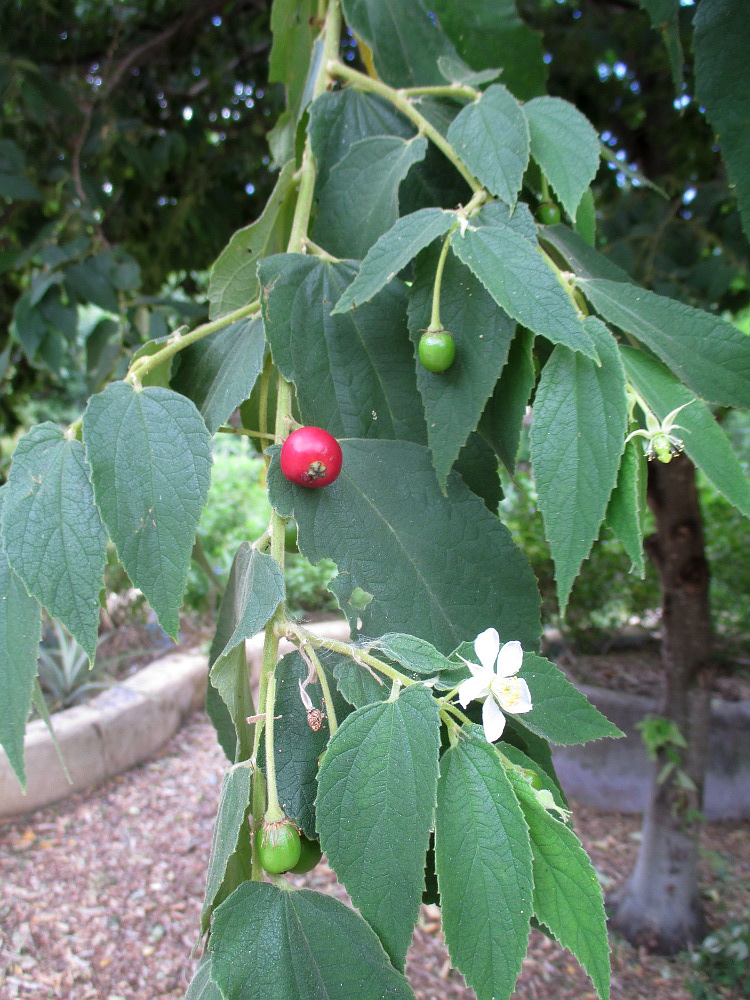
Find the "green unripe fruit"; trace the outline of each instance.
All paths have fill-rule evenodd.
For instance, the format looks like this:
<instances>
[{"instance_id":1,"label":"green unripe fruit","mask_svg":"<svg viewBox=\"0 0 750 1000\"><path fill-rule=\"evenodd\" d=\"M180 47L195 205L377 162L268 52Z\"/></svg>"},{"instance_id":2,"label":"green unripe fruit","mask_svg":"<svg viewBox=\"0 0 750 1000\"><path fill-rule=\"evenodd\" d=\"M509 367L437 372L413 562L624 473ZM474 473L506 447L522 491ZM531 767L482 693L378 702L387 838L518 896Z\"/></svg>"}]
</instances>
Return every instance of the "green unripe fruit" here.
<instances>
[{"instance_id":1,"label":"green unripe fruit","mask_svg":"<svg viewBox=\"0 0 750 1000\"><path fill-rule=\"evenodd\" d=\"M421 336L418 347L418 355L421 363L429 372L438 373L446 371L454 362L456 351L455 341L450 333L446 330L428 331Z\"/></svg>"},{"instance_id":2,"label":"green unripe fruit","mask_svg":"<svg viewBox=\"0 0 750 1000\"><path fill-rule=\"evenodd\" d=\"M559 208L554 202L546 201L540 204L536 211L536 218L539 223L546 225L555 225L560 223L561 219L561 213Z\"/></svg>"},{"instance_id":3,"label":"green unripe fruit","mask_svg":"<svg viewBox=\"0 0 750 1000\"><path fill-rule=\"evenodd\" d=\"M309 839L302 834L300 837L300 847L301 849L299 861L288 871L298 874L302 874L311 871L319 862L322 856L322 850L318 841Z\"/></svg>"},{"instance_id":4,"label":"green unripe fruit","mask_svg":"<svg viewBox=\"0 0 750 1000\"><path fill-rule=\"evenodd\" d=\"M286 819L280 822L270 823L264 822L260 828L255 832L255 844L260 862L265 871L274 874L280 874L288 871L299 862L301 853L300 836L295 826Z\"/></svg>"}]
</instances>

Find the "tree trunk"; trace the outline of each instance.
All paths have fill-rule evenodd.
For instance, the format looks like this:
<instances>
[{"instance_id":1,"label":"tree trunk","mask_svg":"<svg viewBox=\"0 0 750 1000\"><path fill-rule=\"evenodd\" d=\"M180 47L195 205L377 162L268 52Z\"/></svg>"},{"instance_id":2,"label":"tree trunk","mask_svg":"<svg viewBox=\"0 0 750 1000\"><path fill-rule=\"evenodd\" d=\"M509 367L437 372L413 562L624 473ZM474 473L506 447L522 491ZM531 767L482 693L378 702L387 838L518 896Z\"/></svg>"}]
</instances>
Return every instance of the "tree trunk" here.
<instances>
[{"instance_id":1,"label":"tree trunk","mask_svg":"<svg viewBox=\"0 0 750 1000\"><path fill-rule=\"evenodd\" d=\"M649 465L648 501L656 521L656 534L647 540L647 549L659 572L662 594L662 658L666 683L661 714L677 726L688 747L676 748L680 761L661 782L659 776L670 758L664 748L658 751L637 861L629 880L609 902L611 916L610 925L633 943L664 954L673 954L705 936L705 920L699 892L697 867L703 786L707 761L710 718L710 684L713 671L711 623L708 592L709 572L705 551L703 528L692 463L682 454L666 465L655 461Z\"/></svg>"}]
</instances>

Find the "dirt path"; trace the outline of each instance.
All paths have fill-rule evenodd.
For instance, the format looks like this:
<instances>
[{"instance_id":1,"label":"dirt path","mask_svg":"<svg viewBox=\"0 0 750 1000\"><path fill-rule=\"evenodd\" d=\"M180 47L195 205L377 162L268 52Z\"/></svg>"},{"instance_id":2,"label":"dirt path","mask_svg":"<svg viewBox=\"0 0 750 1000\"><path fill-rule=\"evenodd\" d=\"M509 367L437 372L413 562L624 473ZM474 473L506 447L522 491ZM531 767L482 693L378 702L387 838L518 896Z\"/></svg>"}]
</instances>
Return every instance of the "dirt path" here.
<instances>
[{"instance_id":1,"label":"dirt path","mask_svg":"<svg viewBox=\"0 0 750 1000\"><path fill-rule=\"evenodd\" d=\"M0 998L15 1000L181 1000L194 967L189 955L195 943L214 818L225 761L208 722L200 715L168 744L159 757L87 794L0 827ZM708 823L704 840L704 882L714 920L747 919L750 908L750 823ZM668 960L639 953L623 942L613 940L613 1000L692 1000L685 983L690 968L687 959ZM522 1000L595 1000L594 990L571 956L534 932L515 997ZM438 909L423 907L406 971L419 1000L468 1000L474 996L456 973L451 973L441 936ZM607 886L617 884L629 870L635 855L638 818L576 809L576 828ZM298 881L316 888L344 895L330 870L322 866ZM727 992L715 995L738 1000L740 995Z\"/></svg>"}]
</instances>

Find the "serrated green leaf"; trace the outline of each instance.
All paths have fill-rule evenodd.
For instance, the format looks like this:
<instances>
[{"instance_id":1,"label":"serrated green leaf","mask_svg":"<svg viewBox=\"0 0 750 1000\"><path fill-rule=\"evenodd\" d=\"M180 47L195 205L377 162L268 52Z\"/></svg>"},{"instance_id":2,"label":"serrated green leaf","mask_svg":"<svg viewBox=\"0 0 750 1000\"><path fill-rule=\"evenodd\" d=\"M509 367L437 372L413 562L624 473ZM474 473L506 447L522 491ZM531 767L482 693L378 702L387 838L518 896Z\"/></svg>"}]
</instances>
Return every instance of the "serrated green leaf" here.
<instances>
[{"instance_id":1,"label":"serrated green leaf","mask_svg":"<svg viewBox=\"0 0 750 1000\"><path fill-rule=\"evenodd\" d=\"M512 211L509 206L500 201L493 200L484 205L472 220L472 225L479 226L492 226L496 224L507 227L525 238L534 248L538 248L537 231L537 226L529 208L524 202L518 202Z\"/></svg>"},{"instance_id":2,"label":"serrated green leaf","mask_svg":"<svg viewBox=\"0 0 750 1000\"><path fill-rule=\"evenodd\" d=\"M429 7L435 13L444 32L452 41L461 57L475 70L484 70L500 64L503 68L502 80L519 99L528 99L544 92L546 88L547 69L543 59L542 35L523 22L519 16L515 0L461 0L460 5L453 0L432 0Z\"/></svg>"},{"instance_id":3,"label":"serrated green leaf","mask_svg":"<svg viewBox=\"0 0 750 1000\"><path fill-rule=\"evenodd\" d=\"M228 769L223 776L216 821L213 832L211 851L208 866L206 888L201 918L202 928L205 932L208 919L213 909L215 901L224 880L228 864L237 847L238 841L244 830L244 835L250 837L249 831L245 826L244 819L250 800L253 773L251 765L247 762L241 762Z\"/></svg>"},{"instance_id":4,"label":"serrated green leaf","mask_svg":"<svg viewBox=\"0 0 750 1000\"><path fill-rule=\"evenodd\" d=\"M438 67L445 80L451 83L463 84L469 86L479 87L486 83L490 83L496 80L504 70L496 67L474 72L462 59L451 56L439 56L438 61Z\"/></svg>"},{"instance_id":5,"label":"serrated green leaf","mask_svg":"<svg viewBox=\"0 0 750 1000\"><path fill-rule=\"evenodd\" d=\"M576 745L603 738L617 738L623 735L621 731L601 714L565 677L563 673L550 661L533 653L525 652L520 676L526 680L531 690L533 709L529 712L517 717L518 724L556 745Z\"/></svg>"},{"instance_id":6,"label":"serrated green leaf","mask_svg":"<svg viewBox=\"0 0 750 1000\"><path fill-rule=\"evenodd\" d=\"M295 190L293 178L295 170L295 163L291 160L282 168L273 191L259 219L235 233L212 267L208 291L210 319L215 319L249 303L258 297L259 285L257 274L258 263L263 257L284 251L287 243Z\"/></svg>"},{"instance_id":7,"label":"serrated green leaf","mask_svg":"<svg viewBox=\"0 0 750 1000\"><path fill-rule=\"evenodd\" d=\"M363 39L372 51L375 67L381 79L393 87L406 87L444 84L444 80L438 68L437 61L441 55L456 56L455 50L429 13L432 9L421 0L402 0L398 3L384 3L380 0L343 0L343 9L347 24L359 39Z\"/></svg>"},{"instance_id":8,"label":"serrated green leaf","mask_svg":"<svg viewBox=\"0 0 750 1000\"><path fill-rule=\"evenodd\" d=\"M395 277L419 252L448 231L456 222L456 214L436 208L425 208L401 218L370 248L360 267L358 274L341 297L333 311L334 315L346 312L368 301Z\"/></svg>"},{"instance_id":9,"label":"serrated green leaf","mask_svg":"<svg viewBox=\"0 0 750 1000\"><path fill-rule=\"evenodd\" d=\"M436 866L441 900L443 928L452 962L461 971L480 1000L506 1000L511 995L526 952L532 909L532 858L527 825L497 753L491 745L471 735L446 751L441 760L435 835Z\"/></svg>"},{"instance_id":10,"label":"serrated green leaf","mask_svg":"<svg viewBox=\"0 0 750 1000\"><path fill-rule=\"evenodd\" d=\"M215 686L209 682L206 691L205 710L214 728L218 743L230 764L234 763L238 759L237 746L238 742L236 729L231 715L224 700ZM238 674L246 664L244 660L244 650L236 650L230 655L237 665L233 668ZM248 754L240 754L239 759L247 759Z\"/></svg>"},{"instance_id":11,"label":"serrated green leaf","mask_svg":"<svg viewBox=\"0 0 750 1000\"><path fill-rule=\"evenodd\" d=\"M249 882L239 887L216 911L209 944L211 952L211 976L218 985L224 1000L325 1000L415 1000L406 978L392 967L375 933L361 917L338 900L308 890L285 891L267 883Z\"/></svg>"},{"instance_id":12,"label":"serrated green leaf","mask_svg":"<svg viewBox=\"0 0 750 1000\"><path fill-rule=\"evenodd\" d=\"M492 193L511 206L515 204L529 160L529 127L520 104L503 84L493 84L474 102L461 110L449 127L447 137L462 160L478 180Z\"/></svg>"},{"instance_id":13,"label":"serrated green leaf","mask_svg":"<svg viewBox=\"0 0 750 1000\"><path fill-rule=\"evenodd\" d=\"M741 407L750 408L750 338L730 323L716 316L633 285L599 279L579 280L581 290L597 311L608 321L631 334L652 351L696 394L711 402Z\"/></svg>"},{"instance_id":14,"label":"serrated green leaf","mask_svg":"<svg viewBox=\"0 0 750 1000\"><path fill-rule=\"evenodd\" d=\"M313 42L317 32L316 14L317 6L315 0L274 0L271 11L271 28L273 39L269 61L269 82L284 83L286 90L288 107L296 114L300 107Z\"/></svg>"},{"instance_id":15,"label":"serrated green leaf","mask_svg":"<svg viewBox=\"0 0 750 1000\"><path fill-rule=\"evenodd\" d=\"M14 453L6 491L3 524L3 542L9 562L30 593L55 617L61 621L82 647L92 664L96 653L100 610L99 599L106 556L106 535L96 506L83 447L79 441L66 439L62 431L50 422L33 427L20 441Z\"/></svg>"},{"instance_id":16,"label":"serrated green leaf","mask_svg":"<svg viewBox=\"0 0 750 1000\"><path fill-rule=\"evenodd\" d=\"M570 268L580 278L602 278L617 282L632 283L632 278L624 271L602 254L596 251L583 235L564 225L542 227L540 231L540 240L556 249L568 263Z\"/></svg>"},{"instance_id":17,"label":"serrated green leaf","mask_svg":"<svg viewBox=\"0 0 750 1000\"><path fill-rule=\"evenodd\" d=\"M387 633L378 639L374 647L375 651L382 651L386 656L402 666L406 671L426 677L437 676L441 671L453 668L451 662L429 643L424 640L412 635L401 633Z\"/></svg>"},{"instance_id":18,"label":"serrated green leaf","mask_svg":"<svg viewBox=\"0 0 750 1000\"><path fill-rule=\"evenodd\" d=\"M325 185L330 171L343 157L354 142L364 138L379 135L394 135L408 140L415 134L414 126L404 118L385 100L375 95L367 94L352 88L341 90L322 94L311 104L308 131L317 166L316 184L319 190Z\"/></svg>"},{"instance_id":19,"label":"serrated green leaf","mask_svg":"<svg viewBox=\"0 0 750 1000\"><path fill-rule=\"evenodd\" d=\"M519 448L524 416L536 378L532 354L534 338L529 331L519 328L511 343L507 362L480 418L479 432L491 445L507 470L513 475Z\"/></svg>"},{"instance_id":20,"label":"serrated green leaf","mask_svg":"<svg viewBox=\"0 0 750 1000\"><path fill-rule=\"evenodd\" d=\"M604 325L594 317L588 317L586 327L596 338L601 366L560 346L555 349L542 372L535 398L530 443L538 499L553 560L561 612L565 609L572 585L599 532L617 476L627 428L627 408L624 374L614 339Z\"/></svg>"},{"instance_id":21,"label":"serrated green leaf","mask_svg":"<svg viewBox=\"0 0 750 1000\"><path fill-rule=\"evenodd\" d=\"M567 801L563 792L557 781L556 775L552 767L549 772L546 766L547 760L541 761L534 759L514 745L504 741L495 744L496 749L505 757L513 763L525 769L533 771L537 776L543 788L551 793L556 804L562 808L567 808ZM508 768L506 772L512 781L512 769ZM522 780L527 780L521 775ZM509 733L505 735L513 735Z\"/></svg>"},{"instance_id":22,"label":"serrated green leaf","mask_svg":"<svg viewBox=\"0 0 750 1000\"><path fill-rule=\"evenodd\" d=\"M571 104L557 97L544 96L536 98L524 105L523 110L528 121L531 154L544 173L569 217L575 221L578 207L585 192L597 173L600 157L600 141L597 133L586 117Z\"/></svg>"},{"instance_id":23,"label":"serrated green leaf","mask_svg":"<svg viewBox=\"0 0 750 1000\"><path fill-rule=\"evenodd\" d=\"M463 446L453 467L454 471L459 474L469 489L483 500L488 510L497 515L499 504L503 496L502 486L500 482L497 458L492 448L479 433L472 432Z\"/></svg>"},{"instance_id":24,"label":"serrated green leaf","mask_svg":"<svg viewBox=\"0 0 750 1000\"><path fill-rule=\"evenodd\" d=\"M363 916L377 933L395 966L402 970L419 909L424 883L425 858L434 815L440 741L438 708L428 689L416 684L403 690L397 699L360 708L347 718L331 739L318 773L317 827L327 859Z\"/></svg>"},{"instance_id":25,"label":"serrated green leaf","mask_svg":"<svg viewBox=\"0 0 750 1000\"><path fill-rule=\"evenodd\" d=\"M265 337L262 319L257 316L230 325L224 329L189 346L180 353L180 365L171 383L174 390L192 400L198 408L210 432L215 433L220 426L225 423L234 411L250 394L263 367L265 346Z\"/></svg>"},{"instance_id":26,"label":"serrated green leaf","mask_svg":"<svg viewBox=\"0 0 750 1000\"><path fill-rule=\"evenodd\" d=\"M324 751L330 735L330 720L325 720L319 730L310 729L307 719L307 711L301 701L299 681L305 681L310 669L297 651L283 657L276 669L275 713L278 717L275 724L275 755L277 791L283 812L300 827L310 840L317 839L315 816L315 802L319 759ZM316 681L307 685L306 691L314 707L326 713L321 685ZM350 710L335 687L331 685L337 722L341 723ZM319 654L322 667L328 672L330 658Z\"/></svg>"},{"instance_id":27,"label":"serrated green leaf","mask_svg":"<svg viewBox=\"0 0 750 1000\"><path fill-rule=\"evenodd\" d=\"M357 311L334 317L330 311L358 271L351 262L330 263L307 255L286 254L264 260L259 269L264 290L263 303L266 333L276 366L297 388L297 398L303 422L324 428L336 436L425 439L424 417L415 389L414 363L406 329L406 298L404 285L396 280Z\"/></svg>"},{"instance_id":28,"label":"serrated green leaf","mask_svg":"<svg viewBox=\"0 0 750 1000\"><path fill-rule=\"evenodd\" d=\"M561 945L571 951L591 977L601 1000L608 1000L610 987L609 947L602 895L596 872L578 839L570 828L561 823L539 803L533 791L520 775L510 769L507 773L518 798L529 829L533 859L533 875L534 883L533 902L535 916L548 928Z\"/></svg>"},{"instance_id":29,"label":"serrated green leaf","mask_svg":"<svg viewBox=\"0 0 750 1000\"><path fill-rule=\"evenodd\" d=\"M724 497L746 516L750 517L750 482L732 448L728 438L705 403L696 397L684 386L657 360L636 349L621 346L620 350L628 377L658 419L662 420L675 409L684 405L675 419L679 427L672 432L682 440L686 454Z\"/></svg>"},{"instance_id":30,"label":"serrated green leaf","mask_svg":"<svg viewBox=\"0 0 750 1000\"><path fill-rule=\"evenodd\" d=\"M644 459L635 440L631 440L626 446L622 457L616 486L611 496L605 519L605 522L621 543L631 560L633 570L643 579L645 572L645 565L643 545L643 514L645 510L645 478Z\"/></svg>"},{"instance_id":31,"label":"serrated green leaf","mask_svg":"<svg viewBox=\"0 0 750 1000\"><path fill-rule=\"evenodd\" d=\"M428 142L421 136L406 140L396 136L375 136L356 141L330 172L327 180L320 192L318 210L313 228L312 238L331 254L340 258L362 259L376 240L391 228L398 218L398 187L412 166L424 158Z\"/></svg>"},{"instance_id":32,"label":"serrated green leaf","mask_svg":"<svg viewBox=\"0 0 750 1000\"><path fill-rule=\"evenodd\" d=\"M508 226L498 223L467 230L463 236L458 232L451 237L452 248L459 258L468 265L499 305L521 324L552 341L596 359L595 347L565 289L540 251L523 236Z\"/></svg>"},{"instance_id":33,"label":"serrated green leaf","mask_svg":"<svg viewBox=\"0 0 750 1000\"><path fill-rule=\"evenodd\" d=\"M515 331L515 323L497 304L478 278L454 254L449 253L445 261L441 290L440 308L441 324L453 335L456 345L456 360L447 371L437 374L428 371L417 363L417 383L424 407L428 439L438 480L442 487L469 436L477 427L485 405L506 362L511 341ZM422 257L418 263L409 299L409 328L416 350L420 337L430 324L433 288L438 255L437 247Z\"/></svg>"},{"instance_id":34,"label":"serrated green leaf","mask_svg":"<svg viewBox=\"0 0 750 1000\"><path fill-rule=\"evenodd\" d=\"M179 622L178 614L185 585L197 524L208 494L211 462L210 439L206 426L193 403L173 391L151 386L138 393L126 382L116 382L90 399L83 420L83 438L91 467L95 500L123 565L134 585L142 590L167 633L176 638Z\"/></svg>"},{"instance_id":35,"label":"serrated green leaf","mask_svg":"<svg viewBox=\"0 0 750 1000\"><path fill-rule=\"evenodd\" d=\"M0 676L0 742L21 785L25 789L24 742L26 723L30 711L41 635L41 608L37 601L29 595L24 585L11 568L0 541ZM7 517L5 510L8 488L7 484L0 489L0 520L5 521Z\"/></svg>"},{"instance_id":36,"label":"serrated green leaf","mask_svg":"<svg viewBox=\"0 0 750 1000\"><path fill-rule=\"evenodd\" d=\"M332 660L332 670L339 692L348 703L356 708L361 708L376 702L386 701L390 694L390 685L373 670L366 668L348 657L342 656Z\"/></svg>"},{"instance_id":37,"label":"serrated green leaf","mask_svg":"<svg viewBox=\"0 0 750 1000\"><path fill-rule=\"evenodd\" d=\"M750 238L750 113L746 97L750 91L750 63L746 57L750 46L750 23L746 4L741 0L715 0L698 5L694 20L694 33L696 97L705 108L708 119L717 134L731 184L736 190L744 233Z\"/></svg>"},{"instance_id":38,"label":"serrated green leaf","mask_svg":"<svg viewBox=\"0 0 750 1000\"><path fill-rule=\"evenodd\" d=\"M448 477L446 497L440 492L427 448L409 442L343 440L343 470L336 481L321 491L294 486L281 474L275 449L268 477L271 502L284 517L296 517L300 550L313 564L326 556L336 561L340 572L331 585L359 633L373 638L394 630L420 636L444 653L493 624L503 635L511 631L529 648L535 648L539 633L539 600L535 582L526 558L513 544L508 531L454 473ZM357 586L374 596L363 610L353 610L346 603Z\"/></svg>"}]
</instances>

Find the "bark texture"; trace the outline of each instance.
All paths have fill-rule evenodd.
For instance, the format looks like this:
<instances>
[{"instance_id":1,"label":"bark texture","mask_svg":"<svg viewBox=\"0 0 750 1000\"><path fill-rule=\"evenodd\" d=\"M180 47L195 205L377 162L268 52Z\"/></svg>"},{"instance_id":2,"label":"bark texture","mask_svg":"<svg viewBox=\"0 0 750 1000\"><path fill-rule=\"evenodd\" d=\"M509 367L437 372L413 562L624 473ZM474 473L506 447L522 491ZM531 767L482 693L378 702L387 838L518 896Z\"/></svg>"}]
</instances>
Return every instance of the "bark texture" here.
<instances>
[{"instance_id":1,"label":"bark texture","mask_svg":"<svg viewBox=\"0 0 750 1000\"><path fill-rule=\"evenodd\" d=\"M610 925L633 943L664 954L673 954L705 936L705 920L699 892L697 868L703 787L707 761L710 718L710 683L713 672L711 620L709 602L709 570L705 554L703 526L692 463L682 454L666 465L654 461L649 468L648 501L656 522L656 534L647 540L647 549L659 572L662 594L662 656L665 684L661 714L678 727L688 747L679 751L680 763L663 781L658 779L669 758L665 750L659 752L654 771L649 804L644 819L640 849L634 870L623 888L608 902L611 914Z\"/></svg>"}]
</instances>

